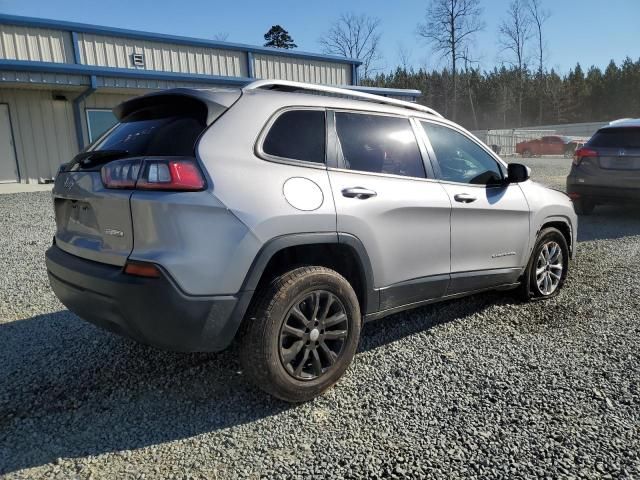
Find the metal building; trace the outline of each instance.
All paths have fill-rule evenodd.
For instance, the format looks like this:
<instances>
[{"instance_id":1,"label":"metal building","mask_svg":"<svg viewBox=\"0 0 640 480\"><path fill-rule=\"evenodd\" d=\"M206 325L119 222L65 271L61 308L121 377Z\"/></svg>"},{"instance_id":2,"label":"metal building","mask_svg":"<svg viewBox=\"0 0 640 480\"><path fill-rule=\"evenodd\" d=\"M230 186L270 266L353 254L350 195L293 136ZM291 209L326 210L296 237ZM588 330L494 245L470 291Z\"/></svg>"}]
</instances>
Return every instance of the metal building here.
<instances>
[{"instance_id":1,"label":"metal building","mask_svg":"<svg viewBox=\"0 0 640 480\"><path fill-rule=\"evenodd\" d=\"M334 85L357 85L359 61L347 58L184 37L150 33L85 24L6 15L0 15L0 182L42 183L52 180L60 164L69 160L115 122L111 109L124 100L150 91L181 86L197 87L243 85L257 78L293 80ZM361 88L365 91L410 100L420 95L418 90L402 90Z\"/></svg>"}]
</instances>

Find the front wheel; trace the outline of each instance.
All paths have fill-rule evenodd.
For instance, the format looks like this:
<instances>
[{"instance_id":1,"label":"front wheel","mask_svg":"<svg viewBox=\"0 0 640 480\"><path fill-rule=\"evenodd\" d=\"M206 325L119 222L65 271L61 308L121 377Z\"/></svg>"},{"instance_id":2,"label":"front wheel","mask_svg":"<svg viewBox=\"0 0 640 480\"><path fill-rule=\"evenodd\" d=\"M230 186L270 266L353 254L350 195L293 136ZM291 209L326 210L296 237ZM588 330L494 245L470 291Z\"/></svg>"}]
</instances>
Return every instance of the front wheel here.
<instances>
[{"instance_id":1,"label":"front wheel","mask_svg":"<svg viewBox=\"0 0 640 480\"><path fill-rule=\"evenodd\" d=\"M316 397L336 383L349 366L356 352L361 328L361 316L357 297L348 281L336 272L324 267L312 266L294 269L274 279L269 286L260 291L250 314L245 320L240 340L240 360L247 377L261 389L281 399L291 402L303 402Z\"/></svg>"},{"instance_id":2,"label":"front wheel","mask_svg":"<svg viewBox=\"0 0 640 480\"><path fill-rule=\"evenodd\" d=\"M550 227L541 231L528 264L521 289L526 299L536 299L549 298L557 295L564 284L568 273L569 263L569 249L564 235L557 228Z\"/></svg>"}]
</instances>

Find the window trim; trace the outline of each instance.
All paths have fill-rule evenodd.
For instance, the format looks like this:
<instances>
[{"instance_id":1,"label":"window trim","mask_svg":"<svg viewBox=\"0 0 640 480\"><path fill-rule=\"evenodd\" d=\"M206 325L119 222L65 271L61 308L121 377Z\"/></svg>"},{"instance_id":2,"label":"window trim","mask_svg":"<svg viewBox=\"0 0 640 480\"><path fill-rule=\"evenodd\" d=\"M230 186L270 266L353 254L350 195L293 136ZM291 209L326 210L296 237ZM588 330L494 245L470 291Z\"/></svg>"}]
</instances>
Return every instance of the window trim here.
<instances>
[{"instance_id":1,"label":"window trim","mask_svg":"<svg viewBox=\"0 0 640 480\"><path fill-rule=\"evenodd\" d=\"M432 120L419 117L414 117L418 123L423 122L434 124L446 128L448 128L462 135L474 143L492 158L497 163L502 175L502 183L485 185L451 181L443 179L438 159L429 137L423 127L419 125L426 146L430 157L434 159L434 170L436 170L436 179L442 184L461 185L485 189L490 188L504 188L508 186L506 179L507 164L491 150L485 146L474 136L456 125Z\"/></svg>"},{"instance_id":2,"label":"window trim","mask_svg":"<svg viewBox=\"0 0 640 480\"><path fill-rule=\"evenodd\" d=\"M119 123L120 123L114 114L114 117L116 120L114 124L104 132L93 139L91 137L91 125L89 117L89 112L109 112L113 114L112 109L108 108L85 108L85 117L87 129L87 136L90 145L96 142L106 133L110 131Z\"/></svg>"},{"instance_id":3,"label":"window trim","mask_svg":"<svg viewBox=\"0 0 640 480\"><path fill-rule=\"evenodd\" d=\"M328 118L326 107L310 106L296 106L283 107L277 110L271 115L263 127L258 136L254 146L254 152L257 157L263 160L275 163L319 169L326 169L328 160L328 136L327 132ZM323 163L277 156L266 153L263 148L266 138L272 127L279 117L290 111L320 111L324 112L324 121L325 157Z\"/></svg>"},{"instance_id":4,"label":"window trim","mask_svg":"<svg viewBox=\"0 0 640 480\"><path fill-rule=\"evenodd\" d=\"M326 113L330 119L327 123L328 132L327 137L331 142L327 149L327 155L331 151L332 157L327 157L327 164L328 170L334 171L345 172L356 174L407 180L428 181L437 181L436 176L431 164L430 156L425 144L421 141L421 137L414 124L412 116L395 113L380 112L345 108L329 108ZM393 174L381 172L373 172L346 168L344 164L344 158L340 141L337 133L335 113L348 113L366 115L371 115L405 119L408 121L415 138L425 174L425 177L419 177Z\"/></svg>"}]
</instances>

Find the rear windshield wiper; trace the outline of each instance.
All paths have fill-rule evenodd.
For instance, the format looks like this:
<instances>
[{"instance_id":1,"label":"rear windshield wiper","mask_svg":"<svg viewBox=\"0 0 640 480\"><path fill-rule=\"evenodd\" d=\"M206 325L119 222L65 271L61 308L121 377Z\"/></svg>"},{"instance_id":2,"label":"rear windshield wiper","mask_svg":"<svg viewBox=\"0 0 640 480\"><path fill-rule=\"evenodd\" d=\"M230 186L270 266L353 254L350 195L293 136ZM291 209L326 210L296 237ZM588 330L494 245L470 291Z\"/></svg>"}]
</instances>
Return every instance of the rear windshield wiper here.
<instances>
[{"instance_id":1,"label":"rear windshield wiper","mask_svg":"<svg viewBox=\"0 0 640 480\"><path fill-rule=\"evenodd\" d=\"M75 156L72 161L67 164L66 171L73 171L92 168L112 160L129 156L129 151L125 150L117 150L99 150L83 152L80 153Z\"/></svg>"}]
</instances>

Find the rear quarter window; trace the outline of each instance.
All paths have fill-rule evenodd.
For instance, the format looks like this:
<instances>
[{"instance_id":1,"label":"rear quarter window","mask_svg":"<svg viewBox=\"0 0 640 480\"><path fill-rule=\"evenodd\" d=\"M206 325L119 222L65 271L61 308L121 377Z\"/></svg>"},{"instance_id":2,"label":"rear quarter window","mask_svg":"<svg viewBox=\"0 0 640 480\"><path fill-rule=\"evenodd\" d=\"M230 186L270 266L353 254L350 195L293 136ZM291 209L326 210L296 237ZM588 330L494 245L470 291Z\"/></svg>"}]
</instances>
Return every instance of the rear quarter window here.
<instances>
[{"instance_id":1,"label":"rear quarter window","mask_svg":"<svg viewBox=\"0 0 640 480\"><path fill-rule=\"evenodd\" d=\"M321 163L325 163L325 145L326 141L325 122L325 110L290 110L282 113L274 121L264 139L262 150L267 155L285 159Z\"/></svg>"}]
</instances>

